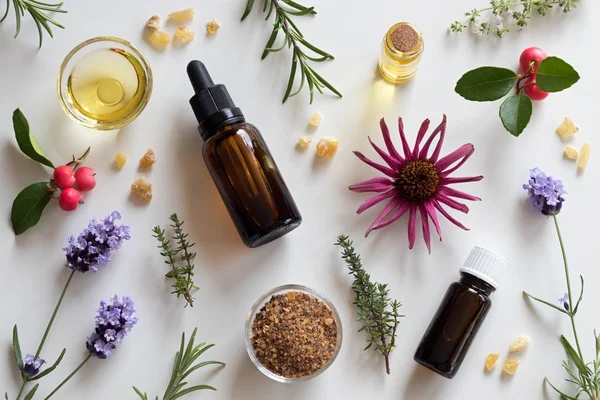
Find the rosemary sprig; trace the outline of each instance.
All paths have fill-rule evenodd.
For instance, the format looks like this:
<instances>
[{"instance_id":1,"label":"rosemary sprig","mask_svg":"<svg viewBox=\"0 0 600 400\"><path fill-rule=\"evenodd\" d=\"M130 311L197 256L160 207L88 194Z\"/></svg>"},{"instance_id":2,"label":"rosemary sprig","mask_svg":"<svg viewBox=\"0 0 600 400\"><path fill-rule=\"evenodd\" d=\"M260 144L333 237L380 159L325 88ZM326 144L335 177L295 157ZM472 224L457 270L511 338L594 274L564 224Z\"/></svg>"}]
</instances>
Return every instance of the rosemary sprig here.
<instances>
[{"instance_id":1,"label":"rosemary sprig","mask_svg":"<svg viewBox=\"0 0 600 400\"><path fill-rule=\"evenodd\" d=\"M336 244L342 248L342 257L348 266L350 274L354 276L354 281L352 287L355 297L354 303L357 307L357 313L358 321L364 325L358 331L365 331L369 334L368 343L364 350L372 348L376 351L380 351L385 360L386 373L390 375L390 365L389 358L390 354L395 348L396 333L400 320L404 315L399 314L400 302L390 299L388 285L375 282L371 282L370 276L363 268L360 255L356 253L353 242L349 240L348 236L340 235Z\"/></svg>"},{"instance_id":2,"label":"rosemary sprig","mask_svg":"<svg viewBox=\"0 0 600 400\"><path fill-rule=\"evenodd\" d=\"M21 26L21 18L25 16L25 11L27 11L31 16L36 24L39 35L39 47L41 48L43 40L43 30L47 31L49 35L53 38L53 34L50 25L51 24L59 28L64 29L64 26L48 16L47 12L67 13L66 10L61 9L63 2L57 3L46 3L35 0L12 0L14 11L15 9L16 27L15 38L19 35ZM0 23L5 20L9 12L11 0L6 0L6 12L0 20Z\"/></svg>"},{"instance_id":3,"label":"rosemary sprig","mask_svg":"<svg viewBox=\"0 0 600 400\"><path fill-rule=\"evenodd\" d=\"M315 87L319 93L323 94L323 89L328 89L341 98L342 94L312 68L310 62L321 62L335 59L332 55L322 50L308 42L292 19L293 16L315 15L314 7L307 7L291 0L263 0L263 12L267 13L266 21L275 11L275 19L272 32L262 54L262 59L266 58L269 53L282 51L286 46L292 50L292 65L287 87L283 99L283 103L300 92L307 84L310 92L310 103L312 104ZM255 0L248 0L245 11L241 20L245 20L253 8ZM294 89L298 68L301 76L300 84ZM275 45L280 32L283 33L284 38L281 44Z\"/></svg>"},{"instance_id":4,"label":"rosemary sprig","mask_svg":"<svg viewBox=\"0 0 600 400\"><path fill-rule=\"evenodd\" d=\"M195 328L187 345L185 345L185 331L182 335L180 349L176 353L171 376L168 386L162 400L174 400L193 392L201 390L211 390L216 391L216 388L208 385L197 385L186 388L187 382L185 381L192 372L205 366L214 365L225 366L224 363L217 361L206 361L193 365L202 354L215 345L213 344L208 345L204 342L196 346L194 344L197 328ZM133 389L142 400L150 400L147 394L142 392L134 386ZM159 400L158 395L154 399Z\"/></svg>"},{"instance_id":5,"label":"rosemary sprig","mask_svg":"<svg viewBox=\"0 0 600 400\"><path fill-rule=\"evenodd\" d=\"M193 307L194 298L192 297L191 292L199 288L195 285L192 278L194 275L194 265L192 261L197 255L189 250L196 244L191 243L187 240L188 234L184 232L182 227L185 221L180 221L176 213L169 216L172 222L171 226L174 232L173 236L174 248L171 240L167 239L165 235L165 230L157 226L152 229L153 235L159 242L160 253L165 259L165 263L169 265L171 269L165 276L175 281L172 285L173 290L172 294L176 294L178 298L182 295L186 301L186 305Z\"/></svg>"}]
</instances>

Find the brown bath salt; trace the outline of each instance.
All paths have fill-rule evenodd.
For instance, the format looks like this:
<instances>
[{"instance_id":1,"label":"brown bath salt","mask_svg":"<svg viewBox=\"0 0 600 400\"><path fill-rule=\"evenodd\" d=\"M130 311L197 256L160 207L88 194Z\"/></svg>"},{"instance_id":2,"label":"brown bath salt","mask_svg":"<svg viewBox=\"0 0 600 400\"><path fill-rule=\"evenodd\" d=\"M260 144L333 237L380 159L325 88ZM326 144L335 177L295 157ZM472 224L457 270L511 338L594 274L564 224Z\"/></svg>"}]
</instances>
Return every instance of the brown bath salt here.
<instances>
[{"instance_id":1,"label":"brown bath salt","mask_svg":"<svg viewBox=\"0 0 600 400\"><path fill-rule=\"evenodd\" d=\"M398 50L404 52L410 51L418 45L419 41L419 34L410 25L404 24L397 27L391 35L391 40L394 47Z\"/></svg>"},{"instance_id":2,"label":"brown bath salt","mask_svg":"<svg viewBox=\"0 0 600 400\"><path fill-rule=\"evenodd\" d=\"M302 292L291 291L283 294L274 295L255 316L252 327L252 342L255 353L260 363L272 372L286 378L299 378L311 375L324 367L334 354L337 346L338 338L338 325L332 311L324 302L313 296Z\"/></svg>"}]
</instances>

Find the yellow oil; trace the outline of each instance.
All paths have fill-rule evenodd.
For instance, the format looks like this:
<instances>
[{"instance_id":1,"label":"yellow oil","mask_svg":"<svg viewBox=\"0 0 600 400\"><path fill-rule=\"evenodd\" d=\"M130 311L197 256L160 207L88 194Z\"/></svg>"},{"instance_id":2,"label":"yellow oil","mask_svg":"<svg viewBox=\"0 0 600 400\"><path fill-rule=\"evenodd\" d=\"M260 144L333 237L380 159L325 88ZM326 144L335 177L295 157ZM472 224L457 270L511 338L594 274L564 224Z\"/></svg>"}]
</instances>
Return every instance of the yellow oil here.
<instances>
[{"instance_id":1,"label":"yellow oil","mask_svg":"<svg viewBox=\"0 0 600 400\"><path fill-rule=\"evenodd\" d=\"M122 49L114 48L97 49L83 57L74 67L68 79L67 86L67 91L75 109L85 116L95 120L99 123L112 123L120 121L126 118L134 111L141 101L146 90L147 79L143 67L134 56Z\"/></svg>"},{"instance_id":2,"label":"yellow oil","mask_svg":"<svg viewBox=\"0 0 600 400\"><path fill-rule=\"evenodd\" d=\"M391 27L386 34L383 40L382 47L382 51L378 65L381 75L388 81L395 84L405 83L414 77L418 69L419 65L424 49L424 42L421 33L412 25L406 22L401 22ZM414 29L418 36L417 44L410 51L402 52L395 48L392 42L392 33L401 25L408 25Z\"/></svg>"}]
</instances>

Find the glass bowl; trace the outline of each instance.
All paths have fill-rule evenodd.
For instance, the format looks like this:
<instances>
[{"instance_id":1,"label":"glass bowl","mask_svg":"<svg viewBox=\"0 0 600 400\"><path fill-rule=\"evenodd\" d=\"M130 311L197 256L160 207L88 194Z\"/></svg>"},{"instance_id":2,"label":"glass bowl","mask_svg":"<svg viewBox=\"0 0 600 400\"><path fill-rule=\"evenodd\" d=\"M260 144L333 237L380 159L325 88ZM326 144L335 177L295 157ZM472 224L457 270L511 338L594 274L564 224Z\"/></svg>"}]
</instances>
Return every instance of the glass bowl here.
<instances>
[{"instance_id":1,"label":"glass bowl","mask_svg":"<svg viewBox=\"0 0 600 400\"><path fill-rule=\"evenodd\" d=\"M258 370L268 377L278 382L285 383L295 383L309 380L319 375L329 368L336 358L341 348L343 336L341 321L339 314L331 301L319 292L302 285L292 284L287 284L275 288L262 295L255 303L252 307L247 317L245 329L245 345L250 358ZM333 354L326 364L320 369L309 375L297 378L290 378L279 375L273 372L260 363L255 353L252 343L251 334L252 336L252 327L256 315L260 310L274 295L286 293L288 292L301 292L312 296L320 300L331 309L336 324L338 328L338 340Z\"/></svg>"},{"instance_id":2,"label":"glass bowl","mask_svg":"<svg viewBox=\"0 0 600 400\"><path fill-rule=\"evenodd\" d=\"M89 128L100 130L113 130L118 129L130 123L138 117L144 109L149 101L153 86L153 77L151 68L147 60L137 48L129 42L120 38L108 36L103 36L90 39L76 46L65 58L59 70L57 82L57 91L60 104L66 114L80 124ZM140 99L134 107L122 117L116 120L104 121L97 119L78 110L74 104L74 100L68 90L69 78L74 68L81 60L92 52L100 49L114 49L127 52L139 68L138 81L138 92L142 86L144 91L140 95ZM140 82L141 78L145 82Z\"/></svg>"}]
</instances>

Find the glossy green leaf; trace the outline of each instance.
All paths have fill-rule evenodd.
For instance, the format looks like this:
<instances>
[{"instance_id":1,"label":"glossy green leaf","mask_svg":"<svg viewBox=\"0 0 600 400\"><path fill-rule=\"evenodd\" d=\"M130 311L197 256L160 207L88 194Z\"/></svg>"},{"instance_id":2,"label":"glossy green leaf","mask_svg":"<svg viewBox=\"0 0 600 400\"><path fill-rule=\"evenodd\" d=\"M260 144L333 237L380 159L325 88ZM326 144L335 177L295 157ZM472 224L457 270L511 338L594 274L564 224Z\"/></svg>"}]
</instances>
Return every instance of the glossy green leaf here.
<instances>
[{"instance_id":1,"label":"glossy green leaf","mask_svg":"<svg viewBox=\"0 0 600 400\"><path fill-rule=\"evenodd\" d=\"M523 94L519 94L510 97L505 100L501 106L499 114L505 128L513 135L517 137L521 134L530 121L533 109L533 105L531 99L527 96Z\"/></svg>"},{"instance_id":2,"label":"glossy green leaf","mask_svg":"<svg viewBox=\"0 0 600 400\"><path fill-rule=\"evenodd\" d=\"M584 361L580 358L578 354L566 338L566 337L561 335L561 341L569 359L577 368L582 376L589 376L589 372L590 372L586 366Z\"/></svg>"},{"instance_id":3,"label":"glossy green leaf","mask_svg":"<svg viewBox=\"0 0 600 400\"><path fill-rule=\"evenodd\" d=\"M34 226L38 223L45 208L48 204L51 198L48 192L48 182L38 182L28 186L19 193L13 202L11 213L11 221L15 234L19 235L23 233L28 229Z\"/></svg>"},{"instance_id":4,"label":"glossy green leaf","mask_svg":"<svg viewBox=\"0 0 600 400\"><path fill-rule=\"evenodd\" d=\"M18 334L18 330L17 325L14 325L13 330L13 337L12 341L14 358L21 375L23 374L23 362L19 339Z\"/></svg>"},{"instance_id":5,"label":"glossy green leaf","mask_svg":"<svg viewBox=\"0 0 600 400\"><path fill-rule=\"evenodd\" d=\"M29 125L27 120L20 109L16 109L13 114L13 124L16 140L21 151L27 156L33 160L38 162L51 168L54 168L53 163L45 156L40 148L38 143L34 136L31 133Z\"/></svg>"},{"instance_id":6,"label":"glossy green leaf","mask_svg":"<svg viewBox=\"0 0 600 400\"><path fill-rule=\"evenodd\" d=\"M557 57L548 57L539 64L536 79L536 83L540 89L545 92L558 92L570 87L580 79L579 75L572 66L561 59Z\"/></svg>"},{"instance_id":7,"label":"glossy green leaf","mask_svg":"<svg viewBox=\"0 0 600 400\"><path fill-rule=\"evenodd\" d=\"M469 71L462 76L457 83L454 91L469 101L492 101L500 99L509 93L517 79L517 75L511 69L485 66Z\"/></svg>"},{"instance_id":8,"label":"glossy green leaf","mask_svg":"<svg viewBox=\"0 0 600 400\"><path fill-rule=\"evenodd\" d=\"M33 378L30 378L30 380L37 380L49 374L53 371L55 370L62 360L67 350L63 348L63 349L55 363L50 367L47 368Z\"/></svg>"},{"instance_id":9,"label":"glossy green leaf","mask_svg":"<svg viewBox=\"0 0 600 400\"><path fill-rule=\"evenodd\" d=\"M24 400L31 400L35 394L39 386L39 384L36 384L31 390L24 398Z\"/></svg>"}]
</instances>

